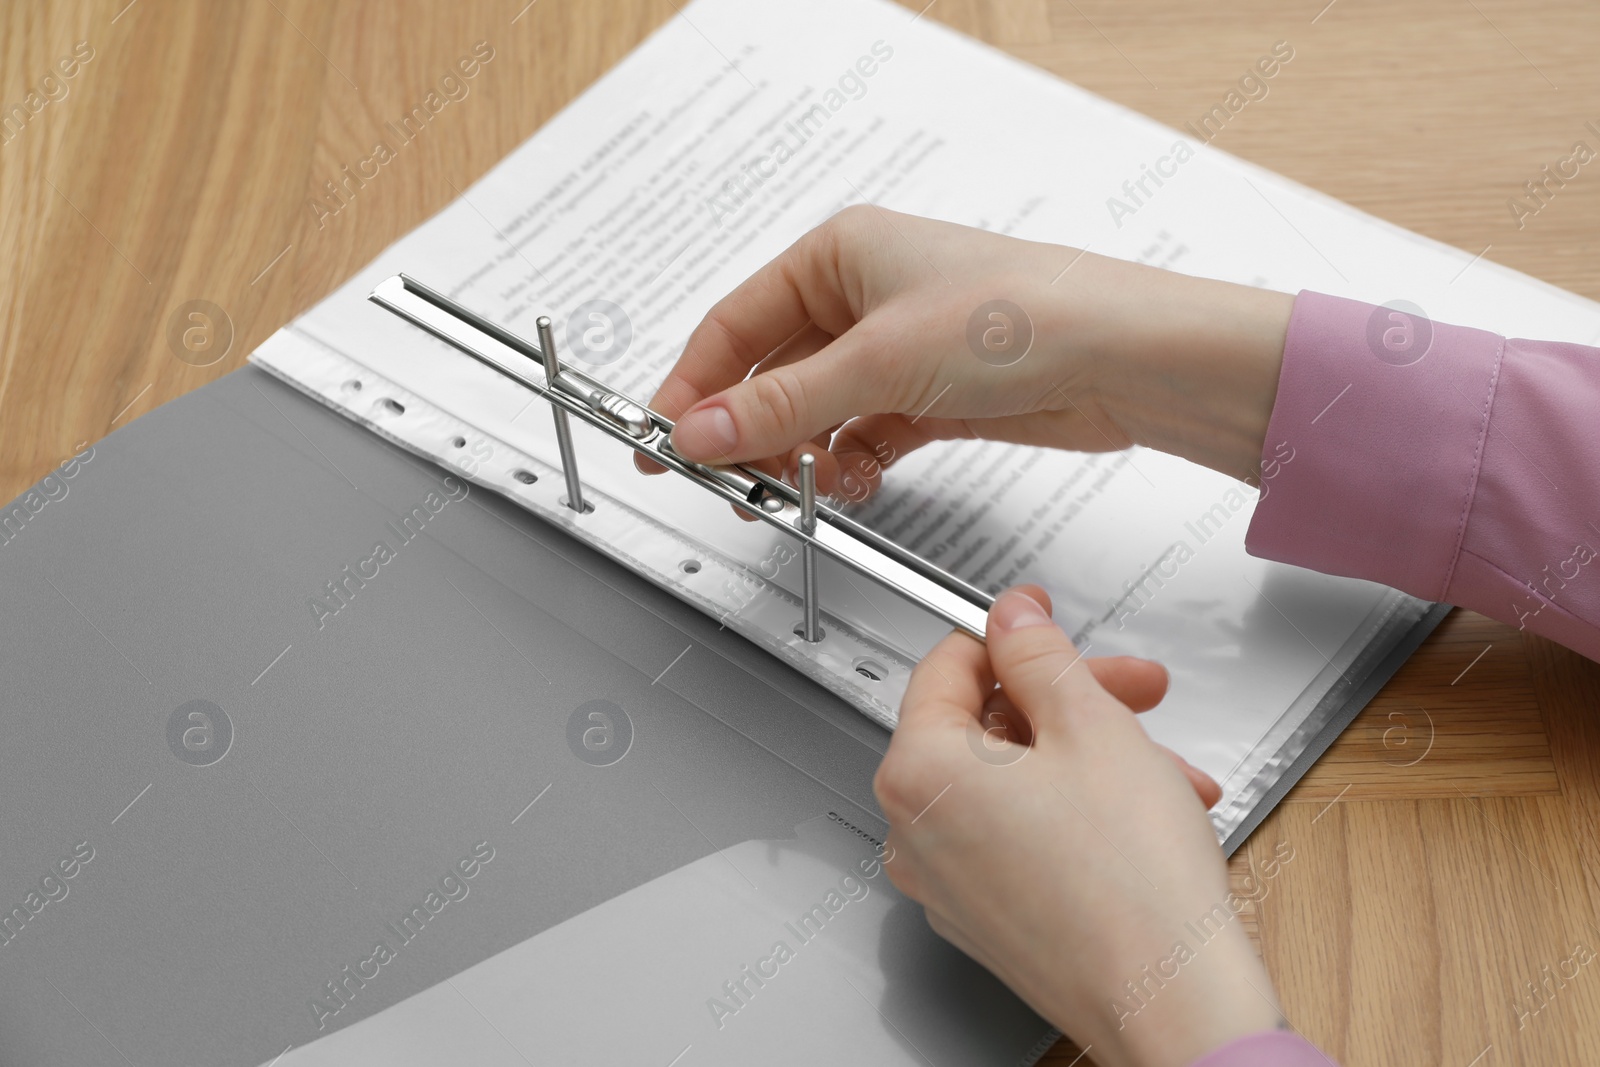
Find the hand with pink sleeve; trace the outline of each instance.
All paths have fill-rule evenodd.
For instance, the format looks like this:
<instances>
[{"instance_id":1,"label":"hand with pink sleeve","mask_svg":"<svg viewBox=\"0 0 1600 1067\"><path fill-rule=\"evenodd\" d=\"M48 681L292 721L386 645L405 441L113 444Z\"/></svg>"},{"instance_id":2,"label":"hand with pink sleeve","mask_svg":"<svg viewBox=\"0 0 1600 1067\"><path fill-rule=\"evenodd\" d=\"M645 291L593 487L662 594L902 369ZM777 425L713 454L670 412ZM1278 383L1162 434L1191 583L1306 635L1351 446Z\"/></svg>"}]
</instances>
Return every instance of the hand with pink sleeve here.
<instances>
[{"instance_id":1,"label":"hand with pink sleeve","mask_svg":"<svg viewBox=\"0 0 1600 1067\"><path fill-rule=\"evenodd\" d=\"M939 438L982 438L1077 450L1114 450L1140 443L1262 485L1246 547L1260 556L1389 584L1422 597L1461 604L1600 657L1600 356L1581 346L1515 340L1310 292L1296 297L1166 271L862 206L837 216L799 241L711 309L651 404L678 423L671 443L691 461L754 463L792 474L802 452L813 452L823 492L869 493L891 460ZM996 602L987 647L956 633L918 666L877 784L896 856L886 867L900 888L923 905L934 929L979 961L1110 1067L1319 1067L1332 1062L1280 1023L1269 979L1236 926L1132 1020L1123 998L1197 906L1225 891L1225 866L1203 808L1216 800L1216 784L1146 738L1134 713L1160 700L1166 674L1143 660L1093 660L1073 669L1076 653L1031 591L1010 591ZM1020 758L999 770L976 758L967 738L1000 731ZM1004 349L1026 327L1026 359Z\"/></svg>"},{"instance_id":2,"label":"hand with pink sleeve","mask_svg":"<svg viewBox=\"0 0 1600 1067\"><path fill-rule=\"evenodd\" d=\"M1465 606L1600 657L1600 387L1600 353L1584 346L1506 338L1393 310L1309 292L1296 298L861 206L841 214L806 236L711 310L652 403L679 423L672 442L685 457L706 462L754 462L792 473L801 450L815 452L823 492L870 491L888 462L936 439L974 437L1079 450L1103 450L1143 444L1263 485L1247 545L1256 554L1328 572L1379 581L1425 598ZM1014 327L1028 331L1027 359L990 358L980 345ZM992 330L974 317L997 303L1009 306Z\"/></svg>"}]
</instances>

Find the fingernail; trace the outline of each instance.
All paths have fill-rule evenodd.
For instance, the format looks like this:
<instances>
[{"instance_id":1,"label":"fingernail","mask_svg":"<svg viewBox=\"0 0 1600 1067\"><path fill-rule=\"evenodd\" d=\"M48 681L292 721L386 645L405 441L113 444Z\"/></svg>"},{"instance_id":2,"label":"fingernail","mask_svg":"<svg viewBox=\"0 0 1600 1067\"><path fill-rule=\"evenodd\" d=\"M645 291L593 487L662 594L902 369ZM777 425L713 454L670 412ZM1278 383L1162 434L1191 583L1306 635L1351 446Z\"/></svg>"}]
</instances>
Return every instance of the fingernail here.
<instances>
[{"instance_id":1,"label":"fingernail","mask_svg":"<svg viewBox=\"0 0 1600 1067\"><path fill-rule=\"evenodd\" d=\"M1024 593L1009 590L999 597L990 613L990 624L998 629L1009 631L1044 625L1054 625L1053 621L1038 602Z\"/></svg>"},{"instance_id":2,"label":"fingernail","mask_svg":"<svg viewBox=\"0 0 1600 1067\"><path fill-rule=\"evenodd\" d=\"M673 447L687 456L716 458L732 451L738 442L735 424L728 410L720 405L711 405L691 411L678 421L672 434Z\"/></svg>"}]
</instances>

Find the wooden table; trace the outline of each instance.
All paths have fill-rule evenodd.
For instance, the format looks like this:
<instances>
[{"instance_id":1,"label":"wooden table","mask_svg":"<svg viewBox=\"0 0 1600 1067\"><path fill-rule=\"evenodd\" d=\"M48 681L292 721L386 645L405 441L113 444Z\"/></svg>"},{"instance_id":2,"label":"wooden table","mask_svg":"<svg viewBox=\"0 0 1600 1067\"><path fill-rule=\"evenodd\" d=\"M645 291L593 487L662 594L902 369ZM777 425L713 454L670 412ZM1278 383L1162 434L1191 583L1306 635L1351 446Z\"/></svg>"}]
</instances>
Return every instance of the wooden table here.
<instances>
[{"instance_id":1,"label":"wooden table","mask_svg":"<svg viewBox=\"0 0 1600 1067\"><path fill-rule=\"evenodd\" d=\"M84 40L93 54L0 152L0 500L10 499L73 451L167 400L241 365L249 351L494 164L675 11L674 0L581 0L319 3L302 0L109 0L81 5L0 5L0 100L20 100ZM1247 914L1293 1023L1348 1067L1429 1063L1455 1067L1600 1063L1600 960L1533 1000L1525 985L1565 969L1579 945L1600 952L1600 666L1505 626L1459 612L1430 640L1233 861L1236 880L1283 841L1295 852ZM1294 0L937 0L925 14L1175 126L1204 113L1274 41L1289 40L1296 58L1217 144L1390 220L1592 297L1600 297L1600 169L1575 179L1520 230L1505 202L1580 139L1600 148L1585 122L1600 119L1600 8L1587 0L1526 4L1507 0ZM374 136L480 39L498 52L461 101L339 215L318 219L307 203L341 166L369 155ZM223 308L233 332L226 357L203 369L175 359L167 337L174 312L193 299ZM1078 1054L1063 1043L1045 1062L1065 1066Z\"/></svg>"}]
</instances>

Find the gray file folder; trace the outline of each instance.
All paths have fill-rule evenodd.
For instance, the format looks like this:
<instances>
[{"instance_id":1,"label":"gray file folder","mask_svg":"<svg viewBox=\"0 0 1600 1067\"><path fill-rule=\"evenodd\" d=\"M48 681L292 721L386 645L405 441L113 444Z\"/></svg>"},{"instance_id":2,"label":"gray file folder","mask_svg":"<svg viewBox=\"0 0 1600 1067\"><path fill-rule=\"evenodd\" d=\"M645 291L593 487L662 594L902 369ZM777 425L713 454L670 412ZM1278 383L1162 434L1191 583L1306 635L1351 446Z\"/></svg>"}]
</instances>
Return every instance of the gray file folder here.
<instances>
[{"instance_id":1,"label":"gray file folder","mask_svg":"<svg viewBox=\"0 0 1600 1067\"><path fill-rule=\"evenodd\" d=\"M245 368L145 416L74 458L0 516L0 802L0 1066L357 1063L843 1063L1024 1064L1043 1053L1049 1028L992 977L932 934L918 908L893 890L877 859L884 829L870 786L888 735L823 689L647 582L497 497L401 451L254 368Z\"/></svg>"}]
</instances>

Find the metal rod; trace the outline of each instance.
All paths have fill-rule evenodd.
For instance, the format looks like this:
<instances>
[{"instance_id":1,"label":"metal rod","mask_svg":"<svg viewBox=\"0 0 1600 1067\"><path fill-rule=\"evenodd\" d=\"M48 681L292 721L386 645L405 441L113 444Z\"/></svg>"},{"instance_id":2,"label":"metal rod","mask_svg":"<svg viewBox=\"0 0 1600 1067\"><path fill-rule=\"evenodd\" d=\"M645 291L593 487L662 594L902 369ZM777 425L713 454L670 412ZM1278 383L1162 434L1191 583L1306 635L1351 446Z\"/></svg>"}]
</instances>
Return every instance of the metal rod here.
<instances>
[{"instance_id":1,"label":"metal rod","mask_svg":"<svg viewBox=\"0 0 1600 1067\"><path fill-rule=\"evenodd\" d=\"M567 411L552 405L552 410L558 446L568 493L567 504L574 511L581 514L587 510L584 501L581 483L578 472ZM535 321L547 381L554 387L558 381L561 370L554 342L551 319L547 316L541 316Z\"/></svg>"},{"instance_id":2,"label":"metal rod","mask_svg":"<svg viewBox=\"0 0 1600 1067\"><path fill-rule=\"evenodd\" d=\"M528 364L543 362L543 350L403 273L377 284L370 299L415 326L519 384L557 409L583 422L749 514L813 546L817 552L894 591L981 641L993 597L818 500L814 504L815 530L808 535L799 523L800 492L779 478L749 466L711 467L681 459L671 447L672 420L570 368L561 369L554 383L546 376L532 373Z\"/></svg>"},{"instance_id":3,"label":"metal rod","mask_svg":"<svg viewBox=\"0 0 1600 1067\"><path fill-rule=\"evenodd\" d=\"M821 639L816 551L812 539L816 531L816 496L815 457L808 453L799 459L800 527L807 538L802 545L803 589L804 610L803 621L803 639L813 643Z\"/></svg>"}]
</instances>

